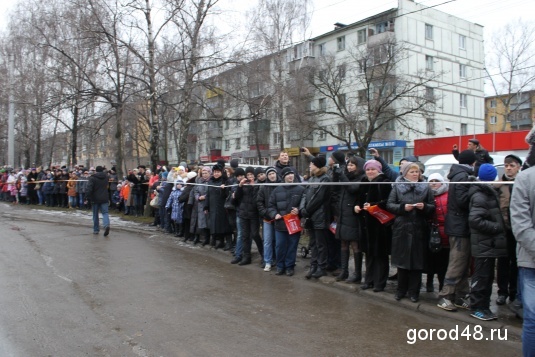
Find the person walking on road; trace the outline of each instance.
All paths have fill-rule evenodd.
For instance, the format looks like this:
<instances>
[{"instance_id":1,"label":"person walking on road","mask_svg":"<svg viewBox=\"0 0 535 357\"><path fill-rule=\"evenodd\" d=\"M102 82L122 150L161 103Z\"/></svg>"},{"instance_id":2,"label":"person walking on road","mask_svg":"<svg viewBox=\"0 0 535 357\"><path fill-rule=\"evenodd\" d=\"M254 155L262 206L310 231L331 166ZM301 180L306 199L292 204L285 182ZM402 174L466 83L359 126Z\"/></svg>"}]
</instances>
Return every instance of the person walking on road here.
<instances>
[{"instance_id":1,"label":"person walking on road","mask_svg":"<svg viewBox=\"0 0 535 357\"><path fill-rule=\"evenodd\" d=\"M101 212L103 219L103 224L105 231L103 236L109 236L110 226L108 211L109 200L108 193L108 175L104 172L104 168L101 166L97 166L95 174L89 177L86 192L86 198L91 204L93 212L93 234L98 234L100 230L99 227L99 211Z\"/></svg>"}]
</instances>

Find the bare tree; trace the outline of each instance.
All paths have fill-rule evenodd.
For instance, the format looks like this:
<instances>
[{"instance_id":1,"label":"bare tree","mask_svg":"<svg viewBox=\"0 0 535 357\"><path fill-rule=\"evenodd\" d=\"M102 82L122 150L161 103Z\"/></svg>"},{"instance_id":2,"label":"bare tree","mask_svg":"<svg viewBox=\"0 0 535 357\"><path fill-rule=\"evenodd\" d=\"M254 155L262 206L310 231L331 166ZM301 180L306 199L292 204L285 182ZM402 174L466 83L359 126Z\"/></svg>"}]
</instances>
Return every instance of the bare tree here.
<instances>
[{"instance_id":1,"label":"bare tree","mask_svg":"<svg viewBox=\"0 0 535 357\"><path fill-rule=\"evenodd\" d=\"M332 54L320 57L309 78L318 99L318 107L310 123L317 130L346 143L349 149L353 141L357 142L359 155L365 158L365 152L371 140L380 138L389 139L389 131L393 133L395 126L402 126L410 131L420 132L415 124L415 118L423 118L432 120L436 98L429 91L431 83L439 78L443 73L422 70L412 73L404 73L402 63L408 59L409 53L407 45L393 40L388 40L373 47L363 46L355 46L349 50L350 54L345 60L337 60ZM326 125L322 119L335 119L334 124Z\"/></svg>"},{"instance_id":2,"label":"bare tree","mask_svg":"<svg viewBox=\"0 0 535 357\"><path fill-rule=\"evenodd\" d=\"M535 21L523 21L519 19L506 25L495 33L492 38L489 54L486 56L487 60L486 69L492 89L497 97L496 100L501 104L496 107L504 117L502 130L506 129L507 122L512 122L513 116L527 103L531 101L530 96L522 94L535 88ZM528 123L530 123L529 115L528 113Z\"/></svg>"}]
</instances>

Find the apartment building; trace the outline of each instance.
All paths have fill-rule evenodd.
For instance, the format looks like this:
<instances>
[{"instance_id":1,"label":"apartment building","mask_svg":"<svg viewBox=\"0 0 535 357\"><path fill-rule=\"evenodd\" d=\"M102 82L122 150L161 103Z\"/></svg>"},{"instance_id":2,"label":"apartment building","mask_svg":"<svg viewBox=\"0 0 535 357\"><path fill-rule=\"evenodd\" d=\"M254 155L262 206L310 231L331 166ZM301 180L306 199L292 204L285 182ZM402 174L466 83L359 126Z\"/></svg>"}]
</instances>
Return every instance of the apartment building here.
<instances>
[{"instance_id":1,"label":"apartment building","mask_svg":"<svg viewBox=\"0 0 535 357\"><path fill-rule=\"evenodd\" d=\"M188 155L190 161L213 161L221 156L226 159L237 158L249 164L272 164L283 147L297 163L301 145L329 155L331 151L376 147L389 162L395 165L401 157L412 153L414 139L480 133L485 129L483 81L484 54L483 47L483 27L410 0L399 0L397 7L348 25L337 23L334 30L293 46L280 53L265 57L243 67L233 69L211 79L213 88L206 91L205 96L208 109L202 115L220 120L197 123L192 131ZM327 86L327 78L332 80L337 92L329 94L323 88ZM385 105L377 105L383 98L394 98Z\"/></svg>"},{"instance_id":2,"label":"apartment building","mask_svg":"<svg viewBox=\"0 0 535 357\"><path fill-rule=\"evenodd\" d=\"M485 132L517 131L522 130L529 130L532 126L532 118L535 118L535 91L524 91L526 92L514 93L498 96L485 97Z\"/></svg>"}]
</instances>

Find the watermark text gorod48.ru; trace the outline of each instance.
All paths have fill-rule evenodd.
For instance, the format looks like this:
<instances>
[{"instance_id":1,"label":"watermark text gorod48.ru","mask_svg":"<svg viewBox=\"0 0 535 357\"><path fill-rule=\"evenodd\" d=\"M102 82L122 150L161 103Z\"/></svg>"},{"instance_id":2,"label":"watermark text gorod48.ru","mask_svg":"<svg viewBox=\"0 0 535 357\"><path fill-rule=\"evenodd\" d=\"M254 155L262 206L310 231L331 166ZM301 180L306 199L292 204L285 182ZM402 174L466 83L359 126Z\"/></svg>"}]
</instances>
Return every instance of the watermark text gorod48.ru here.
<instances>
[{"instance_id":1,"label":"watermark text gorod48.ru","mask_svg":"<svg viewBox=\"0 0 535 357\"><path fill-rule=\"evenodd\" d=\"M507 341L507 329L491 329L487 331L483 331L482 325L473 325L475 326L468 325L464 327L455 324L455 328L449 329L409 329L407 332L407 344L414 344L419 341L442 341L446 340L455 341L461 340L490 341Z\"/></svg>"}]
</instances>

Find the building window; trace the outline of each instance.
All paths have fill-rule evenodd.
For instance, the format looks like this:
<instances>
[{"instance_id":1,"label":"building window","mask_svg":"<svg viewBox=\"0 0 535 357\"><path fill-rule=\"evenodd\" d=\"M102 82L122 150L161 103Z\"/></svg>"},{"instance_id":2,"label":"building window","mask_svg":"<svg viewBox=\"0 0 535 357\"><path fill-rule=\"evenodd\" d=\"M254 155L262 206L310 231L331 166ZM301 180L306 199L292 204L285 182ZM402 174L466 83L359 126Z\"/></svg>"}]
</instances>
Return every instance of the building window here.
<instances>
[{"instance_id":1,"label":"building window","mask_svg":"<svg viewBox=\"0 0 535 357\"><path fill-rule=\"evenodd\" d=\"M312 112L313 110L313 101L307 101L305 105L305 111L308 112Z\"/></svg>"},{"instance_id":2,"label":"building window","mask_svg":"<svg viewBox=\"0 0 535 357\"><path fill-rule=\"evenodd\" d=\"M242 125L242 124L241 120L236 120L235 123L236 128L237 127L241 127Z\"/></svg>"},{"instance_id":3,"label":"building window","mask_svg":"<svg viewBox=\"0 0 535 357\"><path fill-rule=\"evenodd\" d=\"M358 103L359 105L363 105L366 104L366 89L361 89L363 90L358 90L357 95L358 93Z\"/></svg>"},{"instance_id":4,"label":"building window","mask_svg":"<svg viewBox=\"0 0 535 357\"><path fill-rule=\"evenodd\" d=\"M386 21L376 24L376 34L379 34L387 31L390 29L390 25L389 21Z\"/></svg>"},{"instance_id":5,"label":"building window","mask_svg":"<svg viewBox=\"0 0 535 357\"><path fill-rule=\"evenodd\" d=\"M358 45L366 43L367 39L367 29L364 29L357 31L357 35L358 41L357 43L360 44Z\"/></svg>"},{"instance_id":6,"label":"building window","mask_svg":"<svg viewBox=\"0 0 535 357\"><path fill-rule=\"evenodd\" d=\"M321 141L326 140L326 132L322 130L321 129L318 133L318 140Z\"/></svg>"},{"instance_id":7,"label":"building window","mask_svg":"<svg viewBox=\"0 0 535 357\"><path fill-rule=\"evenodd\" d=\"M226 139L228 140L225 140L225 150L229 150L230 148L230 140Z\"/></svg>"},{"instance_id":8,"label":"building window","mask_svg":"<svg viewBox=\"0 0 535 357\"><path fill-rule=\"evenodd\" d=\"M466 124L461 124L461 128L460 135L467 135L468 127L468 125Z\"/></svg>"},{"instance_id":9,"label":"building window","mask_svg":"<svg viewBox=\"0 0 535 357\"><path fill-rule=\"evenodd\" d=\"M491 116L490 119L490 124L494 124L493 125L497 123L497 117L495 116Z\"/></svg>"},{"instance_id":10,"label":"building window","mask_svg":"<svg viewBox=\"0 0 535 357\"><path fill-rule=\"evenodd\" d=\"M273 140L274 144L279 144L281 140L281 134L279 132L275 132L274 134L273 132Z\"/></svg>"},{"instance_id":11,"label":"building window","mask_svg":"<svg viewBox=\"0 0 535 357\"><path fill-rule=\"evenodd\" d=\"M433 26L429 24L425 24L425 38L429 40L433 40Z\"/></svg>"},{"instance_id":12,"label":"building window","mask_svg":"<svg viewBox=\"0 0 535 357\"><path fill-rule=\"evenodd\" d=\"M241 138L237 138L236 137L235 142L236 149L240 149L241 147Z\"/></svg>"},{"instance_id":13,"label":"building window","mask_svg":"<svg viewBox=\"0 0 535 357\"><path fill-rule=\"evenodd\" d=\"M342 51L345 50L345 36L342 36L337 38L337 49L338 51Z\"/></svg>"},{"instance_id":14,"label":"building window","mask_svg":"<svg viewBox=\"0 0 535 357\"><path fill-rule=\"evenodd\" d=\"M338 125L337 123L338 135L339 136L345 138L346 134L346 127L345 123L339 123Z\"/></svg>"},{"instance_id":15,"label":"building window","mask_svg":"<svg viewBox=\"0 0 535 357\"><path fill-rule=\"evenodd\" d=\"M321 112L325 112L326 110L326 100L325 98L321 98L320 100L319 98L319 111Z\"/></svg>"},{"instance_id":16,"label":"building window","mask_svg":"<svg viewBox=\"0 0 535 357\"><path fill-rule=\"evenodd\" d=\"M433 56L426 55L425 57L426 69L429 70L433 70L434 64L434 60Z\"/></svg>"},{"instance_id":17,"label":"building window","mask_svg":"<svg viewBox=\"0 0 535 357\"><path fill-rule=\"evenodd\" d=\"M490 103L490 107L492 108L496 108L497 102L496 100L491 100Z\"/></svg>"},{"instance_id":18,"label":"building window","mask_svg":"<svg viewBox=\"0 0 535 357\"><path fill-rule=\"evenodd\" d=\"M358 65L357 72L359 74L361 74L365 73L366 67L366 59L362 59L358 61Z\"/></svg>"},{"instance_id":19,"label":"building window","mask_svg":"<svg viewBox=\"0 0 535 357\"><path fill-rule=\"evenodd\" d=\"M459 35L459 48L464 50L466 47L466 36L462 35Z\"/></svg>"},{"instance_id":20,"label":"building window","mask_svg":"<svg viewBox=\"0 0 535 357\"><path fill-rule=\"evenodd\" d=\"M336 97L338 97L338 101L340 108L344 108L345 110L346 104L346 95L344 94L340 94Z\"/></svg>"},{"instance_id":21,"label":"building window","mask_svg":"<svg viewBox=\"0 0 535 357\"><path fill-rule=\"evenodd\" d=\"M320 44L319 43L318 48L319 56L325 56L326 52L326 44L324 43Z\"/></svg>"},{"instance_id":22,"label":"building window","mask_svg":"<svg viewBox=\"0 0 535 357\"><path fill-rule=\"evenodd\" d=\"M341 79L345 79L346 75L346 63L342 64L337 67L338 71L339 78Z\"/></svg>"},{"instance_id":23,"label":"building window","mask_svg":"<svg viewBox=\"0 0 535 357\"><path fill-rule=\"evenodd\" d=\"M467 106L467 94L460 94L460 107L462 108L466 108Z\"/></svg>"},{"instance_id":24,"label":"building window","mask_svg":"<svg viewBox=\"0 0 535 357\"><path fill-rule=\"evenodd\" d=\"M466 65L462 64L460 64L459 67L459 72L460 78L466 78Z\"/></svg>"},{"instance_id":25,"label":"building window","mask_svg":"<svg viewBox=\"0 0 535 357\"><path fill-rule=\"evenodd\" d=\"M430 118L427 118L426 121L426 133L429 135L434 135L435 131L434 119Z\"/></svg>"},{"instance_id":26,"label":"building window","mask_svg":"<svg viewBox=\"0 0 535 357\"><path fill-rule=\"evenodd\" d=\"M425 99L429 101L434 102L434 88L430 87L425 87Z\"/></svg>"}]
</instances>

